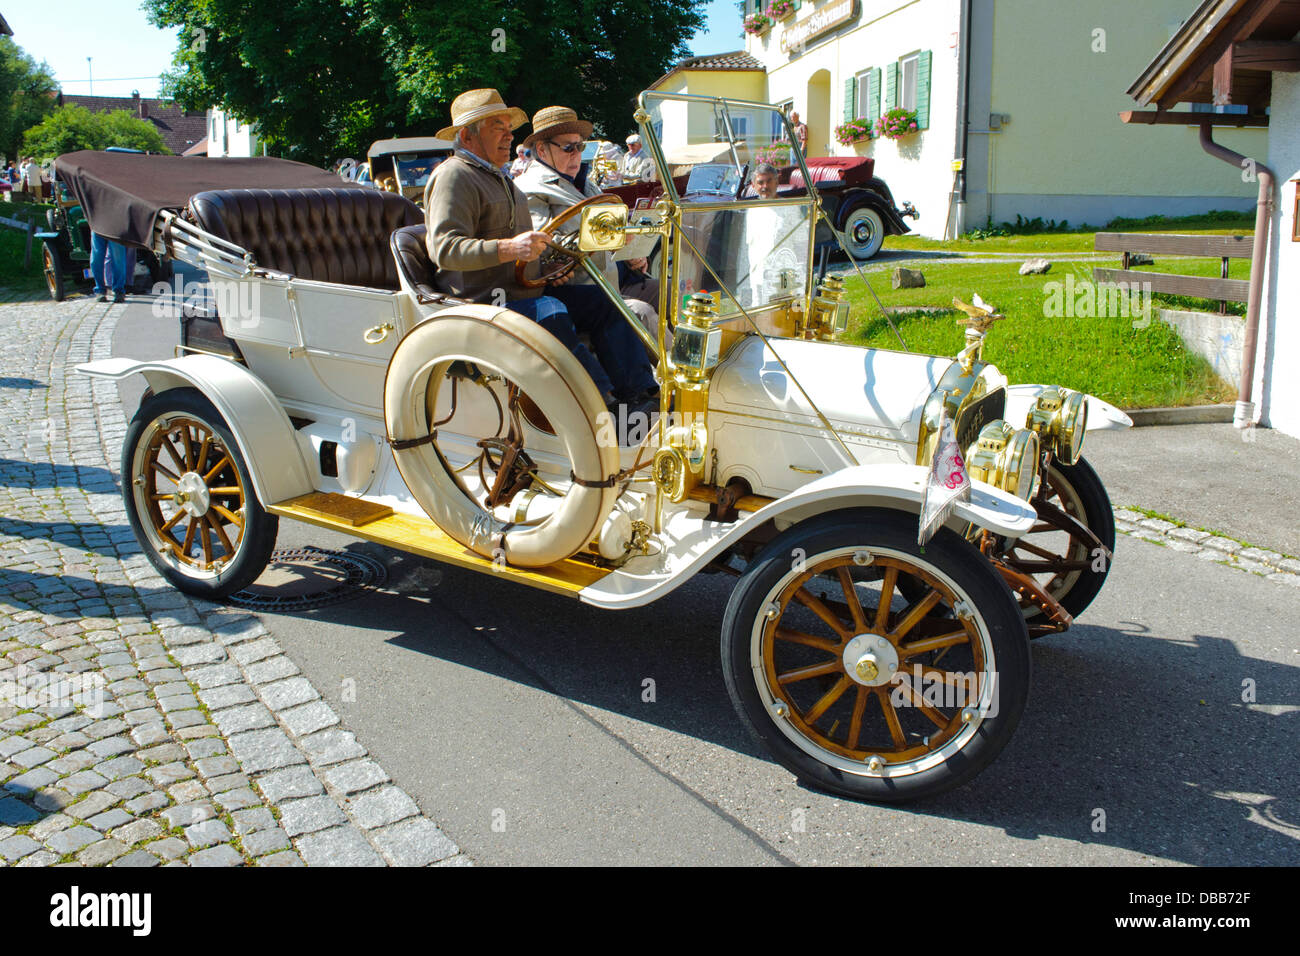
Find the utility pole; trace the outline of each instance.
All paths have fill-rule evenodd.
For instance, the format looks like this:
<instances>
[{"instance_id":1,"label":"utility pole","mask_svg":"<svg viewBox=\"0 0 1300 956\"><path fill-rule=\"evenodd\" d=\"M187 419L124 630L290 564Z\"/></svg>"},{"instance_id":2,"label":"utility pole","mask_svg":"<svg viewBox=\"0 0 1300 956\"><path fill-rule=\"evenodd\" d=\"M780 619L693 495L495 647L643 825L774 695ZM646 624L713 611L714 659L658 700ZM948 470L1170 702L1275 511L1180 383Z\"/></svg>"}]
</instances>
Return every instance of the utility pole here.
<instances>
[{"instance_id":1,"label":"utility pole","mask_svg":"<svg viewBox=\"0 0 1300 956\"><path fill-rule=\"evenodd\" d=\"M92 61L92 57L87 56L88 70L89 95L93 95L93 80Z\"/></svg>"}]
</instances>

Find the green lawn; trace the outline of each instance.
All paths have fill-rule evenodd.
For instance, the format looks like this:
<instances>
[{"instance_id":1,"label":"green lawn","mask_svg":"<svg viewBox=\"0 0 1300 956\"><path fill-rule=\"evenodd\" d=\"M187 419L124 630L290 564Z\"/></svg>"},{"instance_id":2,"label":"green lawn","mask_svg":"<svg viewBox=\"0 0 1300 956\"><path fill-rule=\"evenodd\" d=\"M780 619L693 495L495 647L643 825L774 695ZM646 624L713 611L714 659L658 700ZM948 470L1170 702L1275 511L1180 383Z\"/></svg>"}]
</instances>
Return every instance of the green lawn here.
<instances>
[{"instance_id":1,"label":"green lawn","mask_svg":"<svg viewBox=\"0 0 1300 956\"><path fill-rule=\"evenodd\" d=\"M1155 319L1068 317L1052 306L1063 303L1065 275L1073 272L1075 283L1091 280L1092 262L1056 262L1047 276L1019 276L1019 261L993 264L936 263L922 265L928 287L920 289L892 290L887 267L872 271L871 283L886 306L950 307L954 295L969 302L976 291L1008 317L994 326L986 341L984 355L1014 382L1052 383L1087 391L1124 408L1230 402L1236 391L1216 376L1204 359L1187 350L1174 330ZM964 346L963 332L956 320L962 313L895 317L895 323L913 352L954 355ZM876 347L896 350L899 344L856 275L846 283L853 310L847 340ZM1218 260L1157 260L1157 270L1218 275Z\"/></svg>"},{"instance_id":2,"label":"green lawn","mask_svg":"<svg viewBox=\"0 0 1300 956\"><path fill-rule=\"evenodd\" d=\"M1038 232L976 238L969 235L958 240L935 240L913 235L888 237L884 242L887 250L945 250L970 255L997 253L1093 253L1096 231L1114 232L1171 233L1194 235L1223 235L1252 234L1254 229L1254 213L1220 212L1176 218L1157 217L1147 220L1114 220L1101 229L1084 225L1068 231Z\"/></svg>"},{"instance_id":3,"label":"green lawn","mask_svg":"<svg viewBox=\"0 0 1300 956\"><path fill-rule=\"evenodd\" d=\"M0 287L16 291L32 291L46 288L43 270L41 240L33 238L30 266L24 271L23 264L26 242L26 233L13 228L0 226ZM0 215L12 218L17 218L9 206L0 205Z\"/></svg>"}]
</instances>

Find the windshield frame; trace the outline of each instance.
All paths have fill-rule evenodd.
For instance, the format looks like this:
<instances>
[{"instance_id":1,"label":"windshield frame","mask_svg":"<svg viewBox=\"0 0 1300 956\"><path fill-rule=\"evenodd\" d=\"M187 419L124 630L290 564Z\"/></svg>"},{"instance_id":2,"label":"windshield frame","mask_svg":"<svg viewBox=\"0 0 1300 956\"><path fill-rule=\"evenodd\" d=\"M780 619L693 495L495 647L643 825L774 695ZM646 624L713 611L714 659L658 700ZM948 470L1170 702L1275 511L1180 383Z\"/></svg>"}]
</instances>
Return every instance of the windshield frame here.
<instances>
[{"instance_id":1,"label":"windshield frame","mask_svg":"<svg viewBox=\"0 0 1300 956\"><path fill-rule=\"evenodd\" d=\"M645 90L638 97L637 121L642 131L643 142L648 145L666 196L673 202L684 203L684 198L678 194L662 144L651 122L651 103L661 101L711 104L716 111L721 111L728 133L728 144L733 162L737 168L742 168L736 150L735 137L731 130L729 107L767 110L779 115L790 146L791 154L796 160L808 192L806 196L791 200L784 198L767 200L756 197L738 201L755 204L779 204L795 201L811 204L817 202L817 193L787 110L777 108L774 104L723 97Z\"/></svg>"}]
</instances>

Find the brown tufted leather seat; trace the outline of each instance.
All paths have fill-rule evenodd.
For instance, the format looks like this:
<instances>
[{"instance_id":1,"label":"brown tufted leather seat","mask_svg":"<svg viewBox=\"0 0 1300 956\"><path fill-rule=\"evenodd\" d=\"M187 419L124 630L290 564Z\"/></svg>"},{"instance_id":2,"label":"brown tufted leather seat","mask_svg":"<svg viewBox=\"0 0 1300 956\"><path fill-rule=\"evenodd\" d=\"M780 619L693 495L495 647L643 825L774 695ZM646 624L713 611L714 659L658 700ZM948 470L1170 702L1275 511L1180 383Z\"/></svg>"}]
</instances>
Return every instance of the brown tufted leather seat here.
<instances>
[{"instance_id":1,"label":"brown tufted leather seat","mask_svg":"<svg viewBox=\"0 0 1300 956\"><path fill-rule=\"evenodd\" d=\"M368 188L344 187L309 189L246 189L206 191L193 196L189 204L189 213L202 228L251 252L259 266L303 278L342 284L397 290L399 286L395 260L388 248L389 236L399 228L423 222L423 213L413 202L394 194Z\"/></svg>"}]
</instances>

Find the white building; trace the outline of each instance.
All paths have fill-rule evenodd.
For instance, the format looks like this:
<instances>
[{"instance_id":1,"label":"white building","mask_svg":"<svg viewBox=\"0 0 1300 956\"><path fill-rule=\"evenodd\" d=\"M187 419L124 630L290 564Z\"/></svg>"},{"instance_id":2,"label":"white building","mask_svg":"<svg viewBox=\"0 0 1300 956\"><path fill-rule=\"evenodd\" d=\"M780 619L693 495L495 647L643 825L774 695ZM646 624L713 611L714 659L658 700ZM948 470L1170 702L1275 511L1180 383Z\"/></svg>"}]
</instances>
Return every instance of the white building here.
<instances>
[{"instance_id":1,"label":"white building","mask_svg":"<svg viewBox=\"0 0 1300 956\"><path fill-rule=\"evenodd\" d=\"M1255 230L1260 256L1252 262L1252 282L1259 281L1259 290L1247 307L1246 351L1242 363L1254 361L1253 375L1244 376L1238 406L1239 425L1255 421L1300 438L1300 345L1300 135L1300 4L1278 0L1204 0L1191 14L1186 23L1147 66L1129 91L1140 105L1157 108L1142 115L1146 121L1170 115L1178 104L1237 106L1269 126L1268 152L1214 160L1226 174L1239 179L1243 170L1257 174L1257 181L1248 184L1267 205L1263 227ZM1255 348L1249 348L1252 318L1257 326ZM1213 139L1226 144L1229 138L1216 129ZM1252 156L1267 155L1266 164L1256 164Z\"/></svg>"},{"instance_id":2,"label":"white building","mask_svg":"<svg viewBox=\"0 0 1300 956\"><path fill-rule=\"evenodd\" d=\"M257 132L255 125L244 123L221 110L216 108L208 110L207 156L216 157L224 156L241 157L265 155L265 148Z\"/></svg>"},{"instance_id":3,"label":"white building","mask_svg":"<svg viewBox=\"0 0 1300 956\"><path fill-rule=\"evenodd\" d=\"M657 82L659 90L733 96L787 104L808 124L810 155L869 155L899 201L912 201L923 216L912 228L933 238L1022 217L1101 225L1117 216L1177 215L1253 205L1253 186L1224 174L1219 162L1197 151L1195 128L1129 129L1116 116L1133 104L1123 91L1127 82L1182 24L1192 0L1088 0L793 0L794 13L758 35L747 35L744 51L686 61ZM872 121L894 106L916 111L919 131L899 140L881 139L845 146L836 139L835 127L856 116ZM1226 131L1221 138L1232 148L1261 155L1267 147L1265 130ZM748 0L747 13L770 8L773 0ZM964 184L954 169L956 161L963 165Z\"/></svg>"}]
</instances>

